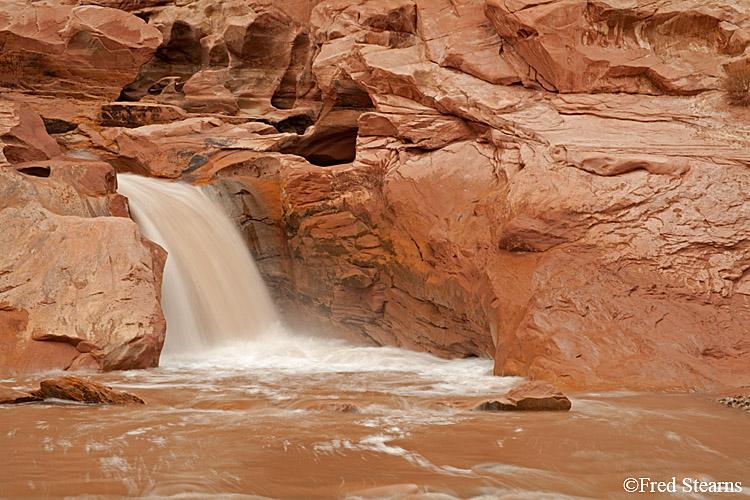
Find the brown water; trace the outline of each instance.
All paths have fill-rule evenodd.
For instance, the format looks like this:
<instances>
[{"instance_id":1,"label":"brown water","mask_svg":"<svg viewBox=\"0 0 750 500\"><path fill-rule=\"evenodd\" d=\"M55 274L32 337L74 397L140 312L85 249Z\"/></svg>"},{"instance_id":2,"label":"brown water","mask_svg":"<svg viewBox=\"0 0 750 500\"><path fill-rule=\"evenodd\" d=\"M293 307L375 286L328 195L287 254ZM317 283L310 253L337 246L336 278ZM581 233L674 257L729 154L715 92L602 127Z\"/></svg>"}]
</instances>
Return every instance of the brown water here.
<instances>
[{"instance_id":1,"label":"brown water","mask_svg":"<svg viewBox=\"0 0 750 500\"><path fill-rule=\"evenodd\" d=\"M238 234L209 198L192 186L122 176L136 221L147 235L170 250L162 294L168 332L161 369L92 375L94 379L137 394L149 403L144 406L90 406L52 403L0 407L0 498L117 499L121 498L220 499L517 499L624 498L640 496L679 498L748 498L750 494L750 415L715 403L708 396L617 393L572 395L573 407L569 413L479 413L470 410L482 398L500 396L521 380L491 376L491 360L445 360L390 348L354 348L335 342L293 336L274 324L275 312L253 263ZM627 478L648 478L665 482L673 479L682 486L682 478L743 484L743 493L719 494L627 494L622 487ZM26 390L37 386L42 374L0 381ZM336 402L355 404L360 413L330 412Z\"/></svg>"},{"instance_id":2,"label":"brown water","mask_svg":"<svg viewBox=\"0 0 750 500\"><path fill-rule=\"evenodd\" d=\"M118 177L118 192L128 197L130 211L142 234L168 251L162 287L162 308L167 321L167 329L164 352L182 352L201 351L218 342L252 336L264 331L278 319L274 307L260 274L238 231L214 201L198 187L178 182L173 182L120 173Z\"/></svg>"},{"instance_id":3,"label":"brown water","mask_svg":"<svg viewBox=\"0 0 750 500\"><path fill-rule=\"evenodd\" d=\"M95 375L95 379L142 396L147 406L86 406L55 403L0 407L0 498L222 498L325 499L348 498L440 499L683 498L748 498L750 494L750 414L721 406L704 395L613 393L572 395L573 407L569 413L480 413L452 407L445 402L466 402L501 394L521 380L491 376L490 360L447 361L395 349L353 348L334 342L300 338L278 333L192 358L167 358L160 369ZM668 481L675 476L679 488L684 478L743 483L743 493L705 494L630 494L623 491L623 481L631 477ZM354 402L362 413L340 413L315 409L316 403ZM19 387L33 387L41 376L0 381Z\"/></svg>"}]
</instances>

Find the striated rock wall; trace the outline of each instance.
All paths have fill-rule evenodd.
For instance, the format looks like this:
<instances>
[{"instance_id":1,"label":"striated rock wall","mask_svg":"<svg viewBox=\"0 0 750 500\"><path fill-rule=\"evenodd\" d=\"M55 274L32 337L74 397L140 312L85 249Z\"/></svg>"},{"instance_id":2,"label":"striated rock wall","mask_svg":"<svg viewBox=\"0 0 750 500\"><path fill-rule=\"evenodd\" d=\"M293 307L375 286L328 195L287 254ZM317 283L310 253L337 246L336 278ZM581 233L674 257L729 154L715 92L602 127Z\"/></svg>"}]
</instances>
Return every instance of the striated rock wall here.
<instances>
[{"instance_id":1,"label":"striated rock wall","mask_svg":"<svg viewBox=\"0 0 750 500\"><path fill-rule=\"evenodd\" d=\"M750 182L750 112L728 105L719 89L724 70L750 62L750 3L708 1L459 0L253 1L65 1L59 9L99 9L108 16L127 16L128 37L92 24L83 31L121 41L131 55L112 76L129 74L105 93L94 82L85 96L54 88L7 84L3 99L33 106L65 155L105 162L119 170L210 185L242 230L288 321L300 329L317 330L371 344L398 345L446 356L488 356L496 359L495 372L544 379L566 387L686 389L750 385L750 212L745 202ZM34 143L18 130L5 156L42 160L56 154L52 143ZM79 72L80 78L96 81L97 72ZM21 312L14 312L7 321L24 322ZM98 66L93 51L86 67Z\"/></svg>"}]
</instances>

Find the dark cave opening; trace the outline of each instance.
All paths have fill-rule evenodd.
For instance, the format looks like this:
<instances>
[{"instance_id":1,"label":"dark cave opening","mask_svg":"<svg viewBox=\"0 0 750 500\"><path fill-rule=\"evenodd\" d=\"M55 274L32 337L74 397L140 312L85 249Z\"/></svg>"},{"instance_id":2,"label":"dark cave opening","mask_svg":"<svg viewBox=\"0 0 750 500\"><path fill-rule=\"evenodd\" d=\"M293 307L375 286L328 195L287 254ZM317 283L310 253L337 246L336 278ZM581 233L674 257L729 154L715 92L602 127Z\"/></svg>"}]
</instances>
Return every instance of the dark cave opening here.
<instances>
[{"instance_id":1,"label":"dark cave opening","mask_svg":"<svg viewBox=\"0 0 750 500\"><path fill-rule=\"evenodd\" d=\"M350 127L333 127L313 132L307 136L302 136L296 141L282 147L281 152L301 156L314 165L323 166L329 166L350 163L356 158L356 142L358 129Z\"/></svg>"},{"instance_id":2,"label":"dark cave opening","mask_svg":"<svg viewBox=\"0 0 750 500\"><path fill-rule=\"evenodd\" d=\"M36 177L40 177L45 178L49 177L51 173L51 169L48 167L32 166L24 167L16 168L17 171L23 174Z\"/></svg>"}]
</instances>

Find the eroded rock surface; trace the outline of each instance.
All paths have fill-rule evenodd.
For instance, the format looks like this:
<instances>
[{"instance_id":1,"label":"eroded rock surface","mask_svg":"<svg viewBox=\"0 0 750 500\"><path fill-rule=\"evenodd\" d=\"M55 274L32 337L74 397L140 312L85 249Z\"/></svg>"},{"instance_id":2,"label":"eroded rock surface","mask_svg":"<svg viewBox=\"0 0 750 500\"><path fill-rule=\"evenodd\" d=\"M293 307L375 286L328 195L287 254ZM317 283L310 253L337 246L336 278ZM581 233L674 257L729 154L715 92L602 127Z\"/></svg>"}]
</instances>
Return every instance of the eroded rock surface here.
<instances>
[{"instance_id":1,"label":"eroded rock surface","mask_svg":"<svg viewBox=\"0 0 750 500\"><path fill-rule=\"evenodd\" d=\"M521 0L251 1L70 0L61 7L69 17L90 2L129 17L128 60L104 83L121 89L62 98L52 106L39 87L11 86L0 102L16 122L25 102L38 112L58 144L28 140L29 134L12 126L1 129L8 163L57 161L60 154L120 170L208 185L236 220L289 322L370 344L398 345L446 356L494 357L496 373L548 380L561 387L698 389L750 384L750 213L744 201L750 188L750 112L729 106L718 88L725 68L750 60L750 2L574 0L543 2ZM29 321L26 308L8 305L0 313L0 321L20 326ZM48 210L84 210L75 197L38 202ZM95 214L116 202L111 194L86 197ZM82 30L103 41L111 32L100 26ZM6 31L23 32L13 13ZM94 56L80 66L97 65Z\"/></svg>"},{"instance_id":2,"label":"eroded rock surface","mask_svg":"<svg viewBox=\"0 0 750 500\"><path fill-rule=\"evenodd\" d=\"M500 36L507 40L537 73L539 83L548 90L571 92L621 91L637 93L693 94L718 87L722 63L743 53L748 44L748 3L744 1L730 3L692 0L641 2L567 0L552 2L541 2L534 0L486 0L485 12Z\"/></svg>"},{"instance_id":3,"label":"eroded rock surface","mask_svg":"<svg viewBox=\"0 0 750 500\"><path fill-rule=\"evenodd\" d=\"M9 0L0 18L0 63L4 69L0 73L0 86L32 90L36 93L75 97L84 94L114 99L120 94L122 87L133 80L142 64L149 59L162 40L159 32L137 17L116 9L86 5L74 6L50 2L29 2Z\"/></svg>"},{"instance_id":4,"label":"eroded rock surface","mask_svg":"<svg viewBox=\"0 0 750 500\"><path fill-rule=\"evenodd\" d=\"M89 380L68 376L40 381L40 389L33 391L33 396L43 399L53 398L86 403L99 404L146 404L141 398L132 394L122 391L117 391L105 385Z\"/></svg>"},{"instance_id":5,"label":"eroded rock surface","mask_svg":"<svg viewBox=\"0 0 750 500\"><path fill-rule=\"evenodd\" d=\"M70 369L80 367L108 370L156 366L164 338L165 322L160 307L161 279L166 253L161 248L142 237L136 225L129 218L125 198L116 193L116 174L112 166L104 162L61 157L56 143L46 133L40 117L28 114L31 123L20 123L11 129L28 131L28 142L19 140L25 135L17 132L0 136L0 149L25 152L6 156L7 160L22 160L14 165L0 166L0 322L0 373L6 374L54 368ZM16 110L29 111L22 106L13 105ZM36 162L29 159L36 155L41 157Z\"/></svg>"},{"instance_id":6,"label":"eroded rock surface","mask_svg":"<svg viewBox=\"0 0 750 500\"><path fill-rule=\"evenodd\" d=\"M490 400L482 402L473 409L476 411L569 411L572 405L570 400L556 387L544 381L532 381L515 388L496 400Z\"/></svg>"}]
</instances>

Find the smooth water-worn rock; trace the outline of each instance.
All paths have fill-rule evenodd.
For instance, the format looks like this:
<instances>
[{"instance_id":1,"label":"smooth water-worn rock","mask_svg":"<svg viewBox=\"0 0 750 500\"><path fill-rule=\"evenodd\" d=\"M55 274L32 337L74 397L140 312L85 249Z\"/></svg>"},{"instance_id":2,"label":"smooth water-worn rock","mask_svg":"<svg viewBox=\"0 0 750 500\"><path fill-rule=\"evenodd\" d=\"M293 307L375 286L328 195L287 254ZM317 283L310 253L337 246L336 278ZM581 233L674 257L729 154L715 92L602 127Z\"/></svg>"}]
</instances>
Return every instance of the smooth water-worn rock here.
<instances>
[{"instance_id":1,"label":"smooth water-worn rock","mask_svg":"<svg viewBox=\"0 0 750 500\"><path fill-rule=\"evenodd\" d=\"M13 164L34 161L47 160L61 155L60 146L46 133L44 122L33 110L29 105L7 101L0 100L0 168Z\"/></svg>"},{"instance_id":2,"label":"smooth water-worn rock","mask_svg":"<svg viewBox=\"0 0 750 500\"><path fill-rule=\"evenodd\" d=\"M696 1L692 0L640 2L566 0L554 2L486 0L485 12L500 36L509 42L523 59L536 71L539 84L547 90L571 93L610 91L662 94L692 94L717 88L722 64L743 53L748 41L748 3L744 0L738 2Z\"/></svg>"},{"instance_id":3,"label":"smooth water-worn rock","mask_svg":"<svg viewBox=\"0 0 750 500\"><path fill-rule=\"evenodd\" d=\"M6 155L6 160L21 159L21 163L0 168L0 326L0 372L4 374L55 368L70 369L81 367L108 370L157 366L164 337L165 324L160 306L162 270L167 255L161 248L142 237L135 223L129 219L126 200L116 192L117 179L113 166L103 162L61 157L56 144L44 131L41 119L28 109L14 105L14 109L27 114L28 122L14 128L30 131L36 140L20 143L21 132L3 135L0 141L28 152L20 156ZM41 157L35 162L31 158L36 154Z\"/></svg>"},{"instance_id":4,"label":"smooth water-worn rock","mask_svg":"<svg viewBox=\"0 0 750 500\"><path fill-rule=\"evenodd\" d=\"M496 400L488 400L481 403L474 408L475 411L569 411L572 405L570 400L556 387L544 381L532 381L515 388Z\"/></svg>"},{"instance_id":5,"label":"smooth water-worn rock","mask_svg":"<svg viewBox=\"0 0 750 500\"><path fill-rule=\"evenodd\" d=\"M0 85L7 87L60 97L75 97L82 95L116 99L124 86L133 80L142 64L149 60L162 40L158 30L137 17L116 9L90 5L73 6L54 2L45 3L10 0L0 19L0 64L4 69L0 74Z\"/></svg>"},{"instance_id":6,"label":"smooth water-worn rock","mask_svg":"<svg viewBox=\"0 0 750 500\"><path fill-rule=\"evenodd\" d=\"M146 403L139 397L123 391L118 391L99 383L89 380L76 377L67 376L49 379L40 381L40 389L32 391L33 396L43 399L60 399L86 403L101 404L142 404Z\"/></svg>"}]
</instances>

